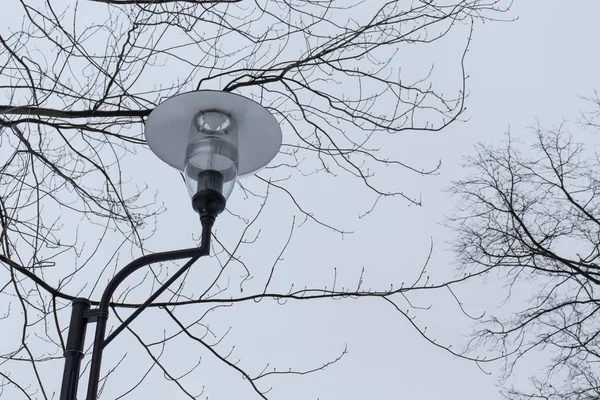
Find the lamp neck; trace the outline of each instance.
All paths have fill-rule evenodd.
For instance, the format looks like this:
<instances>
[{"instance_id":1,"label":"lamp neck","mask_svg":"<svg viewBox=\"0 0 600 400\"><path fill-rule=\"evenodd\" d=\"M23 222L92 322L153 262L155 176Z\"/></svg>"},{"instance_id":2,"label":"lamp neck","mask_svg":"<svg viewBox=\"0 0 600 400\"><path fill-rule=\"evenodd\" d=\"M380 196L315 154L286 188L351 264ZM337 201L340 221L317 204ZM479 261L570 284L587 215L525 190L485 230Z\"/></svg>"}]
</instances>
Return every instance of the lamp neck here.
<instances>
[{"instance_id":1,"label":"lamp neck","mask_svg":"<svg viewBox=\"0 0 600 400\"><path fill-rule=\"evenodd\" d=\"M192 198L192 206L194 210L200 214L201 222L205 217L213 220L225 209L226 204L226 200L222 193L214 189L206 188L198 191Z\"/></svg>"},{"instance_id":2,"label":"lamp neck","mask_svg":"<svg viewBox=\"0 0 600 400\"><path fill-rule=\"evenodd\" d=\"M205 249L207 256L210 252L210 247L212 228L214 224L215 220L215 216L207 215L201 215L200 219L202 227L201 248Z\"/></svg>"}]
</instances>

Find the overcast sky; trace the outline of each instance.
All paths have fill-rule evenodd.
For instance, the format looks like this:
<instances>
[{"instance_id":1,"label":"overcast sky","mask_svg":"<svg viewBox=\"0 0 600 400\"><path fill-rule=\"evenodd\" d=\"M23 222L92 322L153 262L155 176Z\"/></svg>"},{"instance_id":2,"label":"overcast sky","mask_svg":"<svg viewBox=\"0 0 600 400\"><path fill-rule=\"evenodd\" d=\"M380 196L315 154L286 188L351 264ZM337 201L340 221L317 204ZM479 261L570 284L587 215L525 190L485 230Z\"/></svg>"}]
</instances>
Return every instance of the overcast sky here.
<instances>
[{"instance_id":1,"label":"overcast sky","mask_svg":"<svg viewBox=\"0 0 600 400\"><path fill-rule=\"evenodd\" d=\"M448 276L453 258L444 242L451 237L439 224L452 210L452 201L442 191L451 181L465 175L460 166L461 156L472 153L475 142L499 143L510 126L516 136L527 135L527 129L537 119L547 126L561 122L563 118L575 119L586 104L577 97L591 94L598 85L599 58L596 50L600 29L596 20L600 12L600 3L594 0L571 2L535 0L515 2L510 15L519 19L515 22L478 24L467 60L469 78L468 121L439 133L407 133L394 143L393 154L402 154L401 159L423 166L434 165L439 158L444 163L440 176L421 178L410 177L405 183L408 191L422 194L424 206L420 208L393 201L382 203L368 219L347 221L343 210L346 204L367 206L372 199L353 199L353 189L345 190L342 184L325 178L306 184L304 202L309 209L316 208L343 227L345 223L356 232L344 239L314 227L299 229L285 254L286 268L279 271L281 281L326 282L334 265L351 282L356 281L361 268L365 267L365 281L374 287L413 278L426 256L433 237L435 246L430 273L438 277ZM492 375L485 375L477 366L455 358L425 342L392 308L380 301L361 300L317 303L289 303L282 307L264 303L226 314L234 326L229 343L237 342L242 360L261 360L266 352L275 364L307 368L312 362L334 358L347 342L349 354L333 367L310 376L284 378L274 382L273 398L292 399L498 399L497 370L492 366L485 367ZM418 321L427 321L428 331L442 343L460 345L472 326L442 294L436 299L422 299L422 306L434 302L433 309ZM494 309L502 296L498 283L490 280L485 285L473 284L460 293L467 309L475 314ZM224 368L210 371L210 395L217 399L250 397L242 382ZM280 246L288 232L291 212L288 203L281 199L282 209L265 222L262 229L271 231L274 246ZM381 179L407 179L384 171L378 171ZM522 369L516 383L526 383L526 367ZM230 205L240 204L241 195L232 195ZM525 294L516 294L514 302L526 300ZM325 196L331 207L320 205ZM168 218L177 219L173 212Z\"/></svg>"},{"instance_id":2,"label":"overcast sky","mask_svg":"<svg viewBox=\"0 0 600 400\"><path fill-rule=\"evenodd\" d=\"M579 99L597 89L600 60L598 50L600 3L596 0L566 1L550 0L516 0L508 17L519 17L515 22L477 24L467 61L469 95L465 117L469 119L438 133L412 132L382 143L398 158L418 166L429 167L442 160L441 174L433 177L403 176L382 168L377 179L401 182L404 189L423 198L423 207L409 206L403 201L383 201L368 218L357 219L358 212L368 210L374 199L341 180L319 176L293 183L307 209L316 210L331 224L354 231L353 235L342 236L310 223L297 227L273 283L274 287L322 286L332 282L335 267L340 284L355 285L364 267L364 287L387 288L390 283L414 280L426 258L433 239L434 249L428 272L439 281L452 275L452 256L446 244L452 234L439 225L452 210L452 200L442 190L467 172L460 167L461 157L472 153L475 142L500 143L509 127L516 136L527 135L527 128L538 119L547 127L566 119L576 119L585 102ZM338 363L311 375L273 378L270 398L292 400L383 399L499 399L497 381L499 365L484 366L488 374L473 364L456 358L426 342L388 303L375 299L287 303L283 306L269 301L217 310L212 317L216 335L229 331L222 348L235 346L232 356L249 369L260 370L269 362L279 368L311 369L338 357L347 346L348 353ZM181 179L147 152L123 164L132 170L136 178L157 190L167 209L159 221L159 230L151 240L151 247L158 251L188 246L200 228ZM258 398L236 372L216 361L205 350L192 344L166 348L164 360L192 366L200 359L204 364L194 372L198 387L205 386L208 399L251 399ZM264 277L287 239L291 225L302 221L283 194L272 193L273 206L261 217L261 244L245 252L245 259L257 281ZM459 347L473 327L447 295L442 292L435 296L414 298L419 306L433 304L432 309L416 318L438 342ZM130 376L140 377L144 370L136 370L136 357L147 362L147 356L126 333L107 348L104 366L113 365L126 352L131 357L106 389L106 398L112 398L124 390L117 382ZM490 281L464 287L460 294L466 309L475 314L494 310L503 295L498 282ZM136 391L135 398L184 398L155 371L150 374L150 382ZM134 326L147 333L147 341L161 339L163 332L150 310ZM200 293L203 280L215 275L217 266L214 262L204 269L201 262L188 277L187 286L197 283ZM229 241L227 229L235 218L224 216L217 221L217 234ZM236 211L248 208L239 189L229 200L229 208ZM190 321L203 310L191 307L181 313ZM525 294L516 294L514 302L526 300ZM525 369L516 382L526 383ZM456 43L458 51L465 42ZM449 71L447 79L456 78Z\"/></svg>"}]
</instances>

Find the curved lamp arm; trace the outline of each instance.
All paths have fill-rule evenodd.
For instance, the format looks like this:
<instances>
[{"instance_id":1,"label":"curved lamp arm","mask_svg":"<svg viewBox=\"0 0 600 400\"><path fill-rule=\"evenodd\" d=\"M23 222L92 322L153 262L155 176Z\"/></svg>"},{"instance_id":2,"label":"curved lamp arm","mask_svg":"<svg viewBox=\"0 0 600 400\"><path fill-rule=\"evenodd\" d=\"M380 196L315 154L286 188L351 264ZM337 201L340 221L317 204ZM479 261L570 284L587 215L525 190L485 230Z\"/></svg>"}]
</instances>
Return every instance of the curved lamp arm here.
<instances>
[{"instance_id":1,"label":"curved lamp arm","mask_svg":"<svg viewBox=\"0 0 600 400\"><path fill-rule=\"evenodd\" d=\"M108 284L103 294L98 308L88 311L88 315L96 319L96 326L87 395L87 400L96 400L98 390L103 349L121 332L146 308L201 257L209 254L210 248L211 229L214 223L214 217L208 216L201 216L202 230L201 247L152 254L143 256L135 260L126 266L115 275ZM177 260L186 258L190 259L137 309L113 332L105 339L106 328L109 311L110 301L118 286L130 275L142 267L158 262ZM75 394L77 387L76 382L63 382L63 391ZM79 377L73 377L72 381Z\"/></svg>"}]
</instances>

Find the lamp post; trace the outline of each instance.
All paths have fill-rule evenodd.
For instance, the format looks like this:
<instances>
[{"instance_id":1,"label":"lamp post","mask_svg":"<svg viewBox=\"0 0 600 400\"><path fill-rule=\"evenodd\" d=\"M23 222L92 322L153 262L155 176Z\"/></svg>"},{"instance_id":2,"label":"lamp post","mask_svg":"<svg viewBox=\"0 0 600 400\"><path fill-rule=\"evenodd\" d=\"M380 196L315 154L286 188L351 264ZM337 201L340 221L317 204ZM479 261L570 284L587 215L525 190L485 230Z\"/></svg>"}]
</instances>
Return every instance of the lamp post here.
<instances>
[{"instance_id":1,"label":"lamp post","mask_svg":"<svg viewBox=\"0 0 600 400\"><path fill-rule=\"evenodd\" d=\"M91 302L84 298L74 298L65 352L65 361L60 400L76 400L81 361L84 355L84 346L87 323L96 323L87 395L87 400L96 400L98 389L103 349L162 293L201 257L209 254L212 227L216 218L225 208L227 197L231 194L236 178L253 173L268 164L278 152L282 141L281 129L275 118L261 105L247 98L227 92L204 90L185 93L171 98L160 104L151 112L145 125L145 136L150 149L164 162L183 172L187 188L192 198L192 207L200 216L202 230L200 247L145 255L128 264L111 279L103 293L98 308L90 309ZM153 263L187 258L189 260L109 335L105 337L111 299L118 286L132 273Z\"/></svg>"}]
</instances>

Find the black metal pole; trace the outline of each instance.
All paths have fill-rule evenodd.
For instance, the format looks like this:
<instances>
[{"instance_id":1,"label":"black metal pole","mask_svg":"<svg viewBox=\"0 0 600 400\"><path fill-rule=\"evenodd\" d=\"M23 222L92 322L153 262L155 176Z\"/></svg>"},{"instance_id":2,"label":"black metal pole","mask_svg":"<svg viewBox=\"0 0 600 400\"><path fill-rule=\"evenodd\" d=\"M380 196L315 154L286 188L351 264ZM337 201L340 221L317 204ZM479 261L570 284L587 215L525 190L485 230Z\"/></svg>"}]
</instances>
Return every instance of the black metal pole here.
<instances>
[{"instance_id":1,"label":"black metal pole","mask_svg":"<svg viewBox=\"0 0 600 400\"><path fill-rule=\"evenodd\" d=\"M90 307L90 301L84 298L75 298L72 303L72 311L64 357L65 357L65 363L61 391L60 400L76 400L76 396L78 384L80 367L83 356L84 345L87 322L85 314Z\"/></svg>"}]
</instances>

